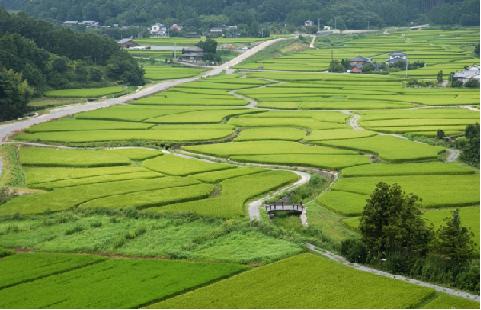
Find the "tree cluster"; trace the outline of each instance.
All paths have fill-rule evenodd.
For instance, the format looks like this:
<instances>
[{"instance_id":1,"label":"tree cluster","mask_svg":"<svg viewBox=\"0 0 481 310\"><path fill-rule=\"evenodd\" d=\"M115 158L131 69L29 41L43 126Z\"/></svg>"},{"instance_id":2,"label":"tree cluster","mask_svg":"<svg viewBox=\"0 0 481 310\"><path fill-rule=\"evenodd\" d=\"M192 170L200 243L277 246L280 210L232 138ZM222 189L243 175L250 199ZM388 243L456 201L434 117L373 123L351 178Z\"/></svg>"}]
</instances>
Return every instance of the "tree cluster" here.
<instances>
[{"instance_id":1,"label":"tree cluster","mask_svg":"<svg viewBox=\"0 0 481 310\"><path fill-rule=\"evenodd\" d=\"M210 62L219 63L221 62L221 58L217 51L218 42L211 38L207 38L205 41L201 41L196 45L199 47L203 50L204 54L204 60Z\"/></svg>"},{"instance_id":2,"label":"tree cluster","mask_svg":"<svg viewBox=\"0 0 481 310\"><path fill-rule=\"evenodd\" d=\"M432 225L428 226L422 216L420 209L421 203L419 198L415 195L405 193L398 184L389 185L380 181L367 201L361 217L360 226L361 240L353 239L344 241L341 246L341 253L353 262L370 263L386 269L394 273L401 273L420 278L452 285L464 289L474 291L479 290L479 261L476 269L475 249L472 232L461 224L459 210L455 210L439 229L435 230Z\"/></svg>"},{"instance_id":3,"label":"tree cluster","mask_svg":"<svg viewBox=\"0 0 481 310\"><path fill-rule=\"evenodd\" d=\"M117 24L124 25L148 25L158 21L167 24L180 23L189 30L203 30L225 24L238 25L241 32L252 34L259 33L262 24L270 24L275 32L290 27L300 27L308 19L315 21L319 18L322 25L336 25L338 29L365 29L369 25L373 27L409 25L411 22L441 24L479 25L479 0L394 0L385 1L367 0L347 0L341 1L319 0L238 0L234 1L216 0L205 0L201 1L183 0L172 1L160 0L46 0L39 1L23 0L0 0L0 4L12 9L24 10L28 13L38 17L60 21L71 20L95 20L107 25Z\"/></svg>"},{"instance_id":4,"label":"tree cluster","mask_svg":"<svg viewBox=\"0 0 481 310\"><path fill-rule=\"evenodd\" d=\"M23 89L29 88L32 95L41 95L46 89L95 87L118 82L133 85L143 85L143 71L132 57L124 51L120 50L115 41L103 36L92 34L75 32L47 22L36 20L22 13L18 14L10 14L0 8L0 63L1 73L4 79L22 85L18 86ZM2 118L6 119L20 116L25 110L16 97L12 96L4 100L17 103L9 105L18 112L13 113L2 110ZM19 74L12 75L11 71ZM28 87L23 84L28 82Z\"/></svg>"},{"instance_id":5,"label":"tree cluster","mask_svg":"<svg viewBox=\"0 0 481 310\"><path fill-rule=\"evenodd\" d=\"M462 150L461 157L462 160L474 166L479 167L480 161L480 124L471 124L466 127L465 132L465 136L457 140L457 147Z\"/></svg>"}]
</instances>

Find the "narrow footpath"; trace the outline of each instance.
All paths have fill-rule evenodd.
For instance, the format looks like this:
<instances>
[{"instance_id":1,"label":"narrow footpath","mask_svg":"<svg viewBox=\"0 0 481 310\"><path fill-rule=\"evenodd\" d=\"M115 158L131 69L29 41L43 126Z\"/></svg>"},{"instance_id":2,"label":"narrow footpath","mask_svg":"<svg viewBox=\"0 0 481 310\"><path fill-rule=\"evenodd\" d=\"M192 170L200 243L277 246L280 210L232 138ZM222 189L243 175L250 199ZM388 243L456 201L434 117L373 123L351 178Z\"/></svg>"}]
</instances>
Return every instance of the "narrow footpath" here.
<instances>
[{"instance_id":1,"label":"narrow footpath","mask_svg":"<svg viewBox=\"0 0 481 310\"><path fill-rule=\"evenodd\" d=\"M446 293L446 294L467 299L479 302L481 297L477 295L455 289L443 287L435 284L411 278L401 275L396 275L383 271L363 265L355 263L351 263L343 257L326 250L318 248L315 245L307 243L306 245L307 249L313 252L335 261L344 265L351 268L361 271L405 282L424 287L433 289L438 292Z\"/></svg>"}]
</instances>

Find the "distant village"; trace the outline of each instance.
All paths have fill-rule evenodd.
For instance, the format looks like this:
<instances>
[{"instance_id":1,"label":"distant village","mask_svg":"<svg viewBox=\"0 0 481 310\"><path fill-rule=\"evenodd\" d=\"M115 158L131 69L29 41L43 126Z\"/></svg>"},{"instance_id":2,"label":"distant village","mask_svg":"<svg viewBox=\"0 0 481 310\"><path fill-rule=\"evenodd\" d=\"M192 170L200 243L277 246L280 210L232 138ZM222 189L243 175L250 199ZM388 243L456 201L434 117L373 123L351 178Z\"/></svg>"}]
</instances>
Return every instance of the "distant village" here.
<instances>
[{"instance_id":1,"label":"distant village","mask_svg":"<svg viewBox=\"0 0 481 310\"><path fill-rule=\"evenodd\" d=\"M151 38L183 37L186 38L199 38L203 35L208 38L237 38L242 36L237 25L224 25L210 28L201 35L199 32L185 32L183 26L176 23L169 26L161 23L156 23L152 25L147 29L140 26L119 26L117 23L112 26L103 26L97 21L90 20L78 21L68 21L63 22L63 26L72 27L119 29L123 30L144 28ZM374 62L370 57L358 56L351 59L332 60L328 71L331 72L359 74L364 73L385 73L389 71L413 70L424 67L426 63L418 61L409 64L408 55L401 51L394 51L389 54L389 58L381 63ZM479 85L480 81L480 65L467 66L464 70L450 74L450 81L453 86L469 86L472 84ZM177 61L192 63L201 63L204 57L204 51L197 46L181 47ZM302 26L303 30L308 33L320 35L324 35L342 33L342 31L328 25L321 25L319 19L316 24L313 20L306 20ZM135 42L134 37L132 36L117 41L120 47L125 49L142 50L146 50L152 48L149 46L142 46ZM409 26L410 30L418 30L429 28L429 24ZM367 30L351 31L353 34L358 33L366 33L377 30Z\"/></svg>"}]
</instances>

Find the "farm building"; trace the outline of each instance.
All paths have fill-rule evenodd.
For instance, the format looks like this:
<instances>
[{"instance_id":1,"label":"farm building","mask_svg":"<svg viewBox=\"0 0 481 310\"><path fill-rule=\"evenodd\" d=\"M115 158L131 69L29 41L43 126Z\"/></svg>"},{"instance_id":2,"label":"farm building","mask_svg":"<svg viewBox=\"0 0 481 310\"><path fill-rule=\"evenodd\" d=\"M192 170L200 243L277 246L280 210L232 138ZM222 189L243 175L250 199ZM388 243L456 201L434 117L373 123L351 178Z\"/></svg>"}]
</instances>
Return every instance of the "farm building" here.
<instances>
[{"instance_id":1,"label":"farm building","mask_svg":"<svg viewBox=\"0 0 481 310\"><path fill-rule=\"evenodd\" d=\"M464 84L471 81L480 81L480 66L472 66L462 71L458 72L457 72L453 75L453 79L454 79Z\"/></svg>"},{"instance_id":2,"label":"farm building","mask_svg":"<svg viewBox=\"0 0 481 310\"><path fill-rule=\"evenodd\" d=\"M394 52L390 53L389 57L386 61L387 64L391 65L395 64L399 62L404 62L404 64L407 60L407 54L404 53L399 51Z\"/></svg>"},{"instance_id":3,"label":"farm building","mask_svg":"<svg viewBox=\"0 0 481 310\"><path fill-rule=\"evenodd\" d=\"M221 37L223 36L224 29L220 27L215 27L210 29L208 35L206 36L214 38Z\"/></svg>"},{"instance_id":4,"label":"farm building","mask_svg":"<svg viewBox=\"0 0 481 310\"><path fill-rule=\"evenodd\" d=\"M152 25L150 30L150 34L153 36L158 37L163 37L167 36L167 27L164 25L160 23L155 23L157 24Z\"/></svg>"},{"instance_id":5,"label":"farm building","mask_svg":"<svg viewBox=\"0 0 481 310\"><path fill-rule=\"evenodd\" d=\"M181 55L178 59L180 61L186 62L195 63L202 61L204 56L204 53L202 49L196 46L192 46L194 47L187 47L182 50L182 54Z\"/></svg>"},{"instance_id":6,"label":"farm building","mask_svg":"<svg viewBox=\"0 0 481 310\"><path fill-rule=\"evenodd\" d=\"M314 26L314 22L311 20L306 20L304 24L305 27L312 27Z\"/></svg>"},{"instance_id":7,"label":"farm building","mask_svg":"<svg viewBox=\"0 0 481 310\"><path fill-rule=\"evenodd\" d=\"M350 71L352 73L362 73L363 69L363 68L366 64L370 64L372 63L371 59L363 57L364 56L359 56L350 60L349 63L351 68Z\"/></svg>"},{"instance_id":8,"label":"farm building","mask_svg":"<svg viewBox=\"0 0 481 310\"><path fill-rule=\"evenodd\" d=\"M130 48L139 46L139 44L134 41L132 37L130 38L128 38L122 39L118 41L117 42L120 47L126 49L130 49Z\"/></svg>"}]
</instances>

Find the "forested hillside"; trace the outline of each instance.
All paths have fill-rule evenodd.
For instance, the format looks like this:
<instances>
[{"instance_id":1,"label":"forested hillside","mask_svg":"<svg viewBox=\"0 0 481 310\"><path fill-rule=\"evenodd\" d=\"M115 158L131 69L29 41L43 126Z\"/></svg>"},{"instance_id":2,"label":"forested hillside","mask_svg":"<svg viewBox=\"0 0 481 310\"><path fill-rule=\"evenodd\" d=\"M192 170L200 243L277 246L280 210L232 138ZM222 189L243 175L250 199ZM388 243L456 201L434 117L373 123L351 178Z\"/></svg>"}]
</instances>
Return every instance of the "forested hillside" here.
<instances>
[{"instance_id":1,"label":"forested hillside","mask_svg":"<svg viewBox=\"0 0 481 310\"><path fill-rule=\"evenodd\" d=\"M268 23L280 26L285 24L298 27L307 19L316 20L320 18L322 24L334 24L335 18L338 28L366 28L369 21L371 26L406 25L413 21L440 24L479 25L479 0L345 0L341 1L321 0L180 0L173 1L161 0L67 0L0 0L0 4L12 9L21 9L34 16L62 21L67 20L97 20L104 24L115 24L130 25L135 24L146 25L155 21L161 21L165 23L181 23L186 27L200 28L224 24L255 26L260 23Z\"/></svg>"},{"instance_id":2,"label":"forested hillside","mask_svg":"<svg viewBox=\"0 0 481 310\"><path fill-rule=\"evenodd\" d=\"M49 89L102 86L114 83L121 83L135 85L143 84L143 72L135 60L127 53L121 50L113 40L105 37L93 34L79 33L42 21L36 20L22 13L18 14L9 14L4 10L0 8L0 91L2 95L0 120L10 119L21 115L26 110L25 105L29 95L39 95Z\"/></svg>"}]
</instances>

